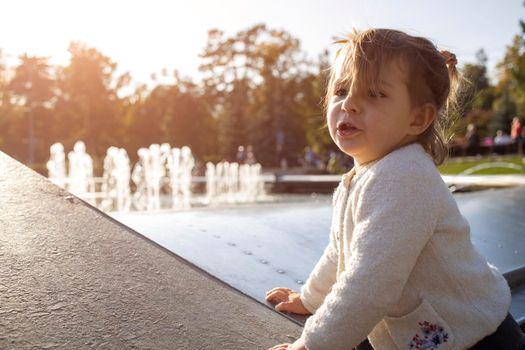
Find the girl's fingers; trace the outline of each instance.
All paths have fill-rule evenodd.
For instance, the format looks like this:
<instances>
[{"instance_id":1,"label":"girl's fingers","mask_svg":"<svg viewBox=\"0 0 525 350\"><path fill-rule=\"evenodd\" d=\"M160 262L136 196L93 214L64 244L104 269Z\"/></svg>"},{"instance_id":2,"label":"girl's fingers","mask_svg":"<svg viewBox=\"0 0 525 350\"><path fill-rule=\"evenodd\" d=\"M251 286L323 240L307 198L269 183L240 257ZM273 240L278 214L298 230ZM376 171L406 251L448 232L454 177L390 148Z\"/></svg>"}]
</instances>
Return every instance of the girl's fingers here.
<instances>
[{"instance_id":1,"label":"girl's fingers","mask_svg":"<svg viewBox=\"0 0 525 350\"><path fill-rule=\"evenodd\" d=\"M289 293L285 292L286 291L276 290L278 291L274 291L266 295L266 299L271 298L278 296L282 296L287 297Z\"/></svg>"},{"instance_id":2,"label":"girl's fingers","mask_svg":"<svg viewBox=\"0 0 525 350\"><path fill-rule=\"evenodd\" d=\"M266 300L268 301L275 302L280 302L288 300L289 293L288 292L278 291L274 291L266 296Z\"/></svg>"},{"instance_id":3,"label":"girl's fingers","mask_svg":"<svg viewBox=\"0 0 525 350\"><path fill-rule=\"evenodd\" d=\"M288 288L282 287L278 287L274 288L267 292L266 295L267 295L273 292L278 291L283 291L292 292L292 290Z\"/></svg>"},{"instance_id":4,"label":"girl's fingers","mask_svg":"<svg viewBox=\"0 0 525 350\"><path fill-rule=\"evenodd\" d=\"M280 344L273 347L268 350L287 350L291 344L287 343L283 344Z\"/></svg>"},{"instance_id":5,"label":"girl's fingers","mask_svg":"<svg viewBox=\"0 0 525 350\"><path fill-rule=\"evenodd\" d=\"M288 311L294 311L293 304L292 302L282 302L278 304L275 307L276 310L281 312Z\"/></svg>"}]
</instances>

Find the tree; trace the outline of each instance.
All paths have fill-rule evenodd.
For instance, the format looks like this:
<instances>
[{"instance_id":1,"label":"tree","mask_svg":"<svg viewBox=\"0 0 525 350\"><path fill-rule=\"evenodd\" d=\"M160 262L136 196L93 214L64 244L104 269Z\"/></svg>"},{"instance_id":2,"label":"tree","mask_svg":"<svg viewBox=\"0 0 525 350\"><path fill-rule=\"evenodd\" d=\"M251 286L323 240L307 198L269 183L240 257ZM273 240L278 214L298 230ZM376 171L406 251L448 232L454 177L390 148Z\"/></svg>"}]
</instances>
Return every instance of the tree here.
<instances>
[{"instance_id":1,"label":"tree","mask_svg":"<svg viewBox=\"0 0 525 350\"><path fill-rule=\"evenodd\" d=\"M249 59L253 50L254 42L261 31L265 29L263 25L258 25L246 31L240 32L235 36L230 38L225 38L223 32L217 29L213 29L208 32L207 44L201 56L203 62L199 68L204 74L203 84L205 93L208 97L208 108L214 117L220 120L219 138L220 152L224 157L233 159L237 146L246 142L246 120L248 113L248 108L253 90L256 73L252 63Z\"/></svg>"},{"instance_id":2,"label":"tree","mask_svg":"<svg viewBox=\"0 0 525 350\"><path fill-rule=\"evenodd\" d=\"M495 101L493 108L494 112L494 116L491 121L490 126L491 135L495 135L498 130L501 130L509 134L511 121L516 114L517 108L516 104L513 99L511 92L508 86L504 85L500 87L501 91L500 94Z\"/></svg>"},{"instance_id":3,"label":"tree","mask_svg":"<svg viewBox=\"0 0 525 350\"><path fill-rule=\"evenodd\" d=\"M466 101L465 108L465 112L473 108L486 110L491 109L494 98L493 94L494 92L487 76L487 69L486 64L488 59L484 49L480 49L476 54L477 60L477 64L465 64L463 68L463 75L469 84L469 90L470 100Z\"/></svg>"},{"instance_id":4,"label":"tree","mask_svg":"<svg viewBox=\"0 0 525 350\"><path fill-rule=\"evenodd\" d=\"M491 84L487 76L487 69L486 64L488 60L485 50L481 49L476 53L477 63L466 63L462 69L462 75L465 81L459 95L459 102L461 118L454 124L454 130L458 135L463 136L466 131L467 125L472 123L476 125L478 131L481 136L485 136L489 134L489 124L493 116L492 107L495 96L494 88Z\"/></svg>"},{"instance_id":5,"label":"tree","mask_svg":"<svg viewBox=\"0 0 525 350\"><path fill-rule=\"evenodd\" d=\"M28 147L28 152L27 161L29 165L34 165L35 161L44 162L47 153L46 144L51 136L50 129L52 122L50 118L50 108L54 97L55 81L52 76L51 71L51 67L48 63L48 58L43 57L31 56L25 54L20 57L20 64L16 67L14 76L7 86L9 90L17 100L17 104L24 107L26 118L27 132L18 129L19 136L26 135L28 137L23 138L21 143L26 143ZM16 155L20 157L21 153L15 152ZM37 145L39 150L37 155Z\"/></svg>"},{"instance_id":6,"label":"tree","mask_svg":"<svg viewBox=\"0 0 525 350\"><path fill-rule=\"evenodd\" d=\"M210 160L215 161L220 161L220 156L218 153L218 128L217 121L208 110L205 101L205 97L201 88L190 80L177 78L172 88L171 113L171 118L168 119L166 127L170 136L170 143L175 146L180 147L186 145L190 146L194 155L198 158L204 161Z\"/></svg>"},{"instance_id":7,"label":"tree","mask_svg":"<svg viewBox=\"0 0 525 350\"><path fill-rule=\"evenodd\" d=\"M337 147L332 141L327 128L324 107L324 100L327 89L329 77L330 62L329 51L325 50L318 58L317 66L317 70L310 73L303 79L300 89L303 93L299 95L299 112L303 119L307 144L312 147L313 151L318 154L325 154L328 150L336 151Z\"/></svg>"},{"instance_id":8,"label":"tree","mask_svg":"<svg viewBox=\"0 0 525 350\"><path fill-rule=\"evenodd\" d=\"M510 46L508 46L504 57L497 67L499 71L500 78L496 88L496 98L494 102L494 109L495 113L494 118L491 124L491 129L494 133L498 130L509 132L511 119L517 114L523 116L525 113L525 23L520 21L522 32L514 37Z\"/></svg>"},{"instance_id":9,"label":"tree","mask_svg":"<svg viewBox=\"0 0 525 350\"><path fill-rule=\"evenodd\" d=\"M124 100L119 97L119 91L129 83L130 77L128 73L116 76L117 64L94 48L90 48L79 42L72 42L69 47L71 57L69 65L59 70L59 94L55 112L59 123L57 132L62 140L70 148L76 140L83 140L92 154L96 157L102 157L109 146L122 146L124 138L124 113L123 108Z\"/></svg>"},{"instance_id":10,"label":"tree","mask_svg":"<svg viewBox=\"0 0 525 350\"><path fill-rule=\"evenodd\" d=\"M11 117L10 109L11 105L11 100L8 88L7 68L4 59L4 55L2 50L0 48L0 149L5 150L6 143L8 138L10 134L8 129L9 125L9 120Z\"/></svg>"},{"instance_id":11,"label":"tree","mask_svg":"<svg viewBox=\"0 0 525 350\"><path fill-rule=\"evenodd\" d=\"M204 160L217 160L217 138L216 121L206 108L201 89L188 79L182 79L176 74L174 84L157 85L141 99L137 99L133 107L133 112L129 124L128 132L130 149L136 150L140 147L155 143L168 142L173 146L180 147L186 145L190 147L195 155Z\"/></svg>"},{"instance_id":12,"label":"tree","mask_svg":"<svg viewBox=\"0 0 525 350\"><path fill-rule=\"evenodd\" d=\"M232 159L238 145L252 144L257 154L258 160L266 164L276 164L279 146L292 157L306 145L303 120L299 112L298 101L304 92L299 90L308 72L307 63L300 50L299 40L282 30L269 29L263 24L259 24L245 30L241 31L230 37L225 37L223 32L216 29L209 31L207 45L201 57L203 62L199 68L205 75L204 82L205 92L211 104L209 108L217 119L220 127L219 132L221 151L224 157Z\"/></svg>"}]
</instances>

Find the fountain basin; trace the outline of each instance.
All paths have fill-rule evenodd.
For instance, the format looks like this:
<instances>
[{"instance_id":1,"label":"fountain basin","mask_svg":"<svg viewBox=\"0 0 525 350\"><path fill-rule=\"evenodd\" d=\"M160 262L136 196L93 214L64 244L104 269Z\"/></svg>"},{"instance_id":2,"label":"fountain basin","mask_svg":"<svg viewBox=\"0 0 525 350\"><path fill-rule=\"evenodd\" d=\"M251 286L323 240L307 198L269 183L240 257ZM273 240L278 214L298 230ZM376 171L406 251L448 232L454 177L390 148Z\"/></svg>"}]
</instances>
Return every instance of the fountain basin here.
<instances>
[{"instance_id":1,"label":"fountain basin","mask_svg":"<svg viewBox=\"0 0 525 350\"><path fill-rule=\"evenodd\" d=\"M207 207L186 212L131 213L114 213L113 217L136 230L148 238L181 256L237 289L263 303L266 291L277 286L284 286L298 290L321 255L327 243L331 216L331 201L328 195L309 196L285 196L275 203L254 204L211 209ZM482 254L505 275L513 291L512 313L522 324L525 319L525 221L525 186L516 188L496 189L454 194L460 210L470 223L473 243Z\"/></svg>"}]
</instances>

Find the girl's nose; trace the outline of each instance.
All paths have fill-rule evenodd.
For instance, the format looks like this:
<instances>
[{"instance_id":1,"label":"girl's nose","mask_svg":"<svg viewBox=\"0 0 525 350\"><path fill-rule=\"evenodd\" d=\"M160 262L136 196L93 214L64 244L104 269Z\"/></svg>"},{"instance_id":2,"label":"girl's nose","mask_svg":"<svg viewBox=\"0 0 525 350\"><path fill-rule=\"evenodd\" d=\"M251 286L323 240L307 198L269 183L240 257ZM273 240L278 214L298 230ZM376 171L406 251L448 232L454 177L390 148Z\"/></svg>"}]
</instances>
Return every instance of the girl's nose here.
<instances>
[{"instance_id":1,"label":"girl's nose","mask_svg":"<svg viewBox=\"0 0 525 350\"><path fill-rule=\"evenodd\" d=\"M358 100L356 94L354 93L349 92L344 100L343 99L342 110L343 110L348 113L358 113L359 111L358 104Z\"/></svg>"}]
</instances>

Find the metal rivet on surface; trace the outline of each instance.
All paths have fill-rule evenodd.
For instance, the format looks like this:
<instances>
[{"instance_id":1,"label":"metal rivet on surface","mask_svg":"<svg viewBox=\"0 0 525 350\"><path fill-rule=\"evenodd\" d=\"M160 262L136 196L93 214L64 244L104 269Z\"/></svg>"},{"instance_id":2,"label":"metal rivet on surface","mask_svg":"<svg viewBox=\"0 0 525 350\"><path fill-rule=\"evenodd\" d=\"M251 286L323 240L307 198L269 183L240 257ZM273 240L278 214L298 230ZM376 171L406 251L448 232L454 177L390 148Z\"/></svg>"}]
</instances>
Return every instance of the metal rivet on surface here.
<instances>
[{"instance_id":1,"label":"metal rivet on surface","mask_svg":"<svg viewBox=\"0 0 525 350\"><path fill-rule=\"evenodd\" d=\"M514 254L518 254L518 250L516 250L515 249Z\"/></svg>"},{"instance_id":2,"label":"metal rivet on surface","mask_svg":"<svg viewBox=\"0 0 525 350\"><path fill-rule=\"evenodd\" d=\"M74 199L75 197L71 195L69 195L64 198L71 203L75 202L74 201Z\"/></svg>"},{"instance_id":3,"label":"metal rivet on surface","mask_svg":"<svg viewBox=\"0 0 525 350\"><path fill-rule=\"evenodd\" d=\"M230 242L226 243L230 246L235 247L236 245L236 243Z\"/></svg>"},{"instance_id":4,"label":"metal rivet on surface","mask_svg":"<svg viewBox=\"0 0 525 350\"><path fill-rule=\"evenodd\" d=\"M300 280L298 280L295 282L301 285L305 284L304 283L304 281Z\"/></svg>"},{"instance_id":5,"label":"metal rivet on surface","mask_svg":"<svg viewBox=\"0 0 525 350\"><path fill-rule=\"evenodd\" d=\"M277 272L281 274L284 274L286 272L284 270L280 269L278 269Z\"/></svg>"},{"instance_id":6,"label":"metal rivet on surface","mask_svg":"<svg viewBox=\"0 0 525 350\"><path fill-rule=\"evenodd\" d=\"M221 236L219 235L213 235L213 237L217 239L221 238Z\"/></svg>"},{"instance_id":7,"label":"metal rivet on surface","mask_svg":"<svg viewBox=\"0 0 525 350\"><path fill-rule=\"evenodd\" d=\"M263 264L268 264L268 261L264 259L259 259L259 262Z\"/></svg>"},{"instance_id":8,"label":"metal rivet on surface","mask_svg":"<svg viewBox=\"0 0 525 350\"><path fill-rule=\"evenodd\" d=\"M246 250L242 252L247 255L252 255L252 252L248 251L247 252Z\"/></svg>"}]
</instances>

